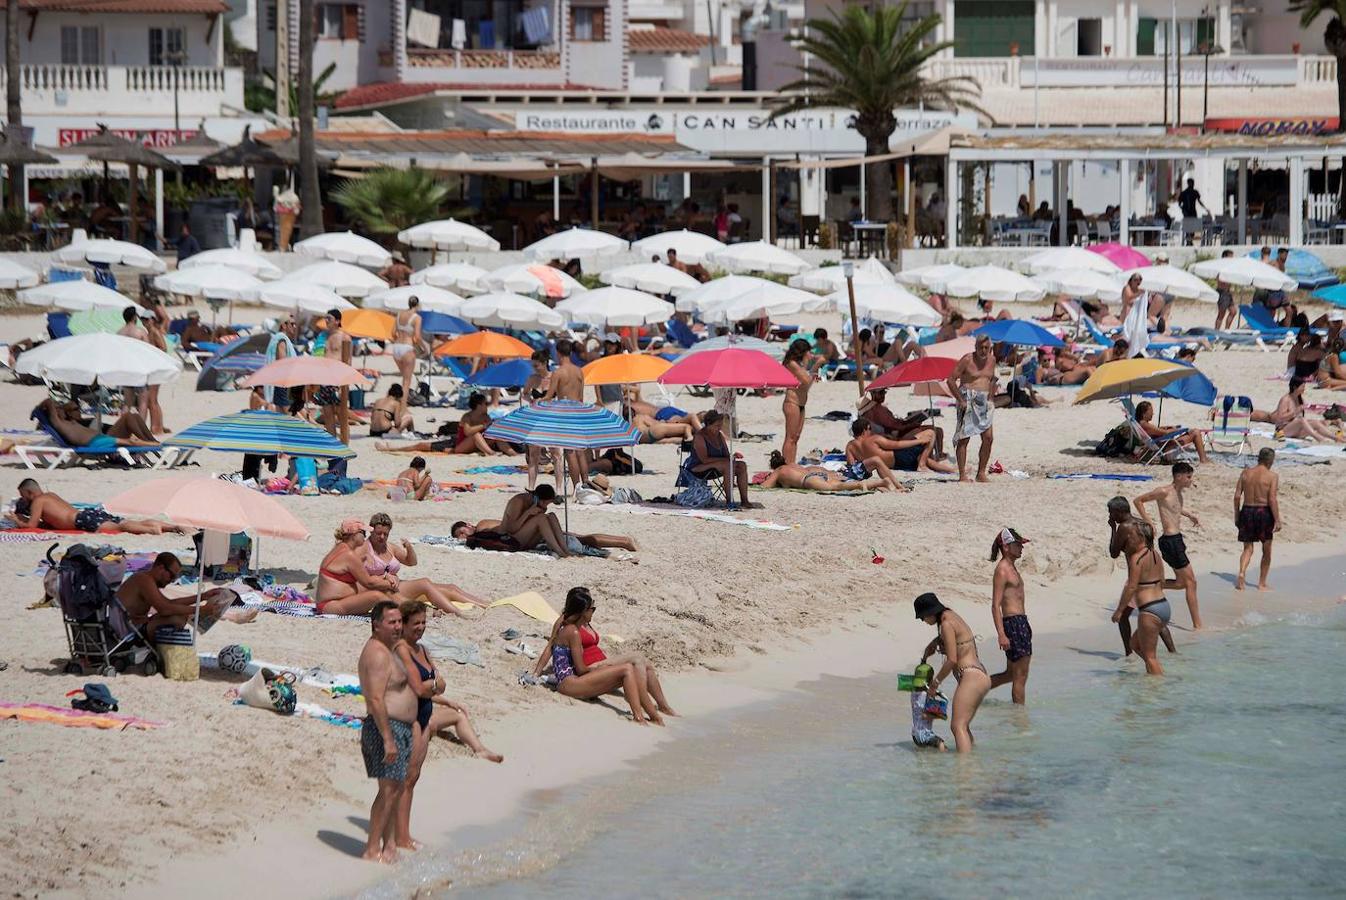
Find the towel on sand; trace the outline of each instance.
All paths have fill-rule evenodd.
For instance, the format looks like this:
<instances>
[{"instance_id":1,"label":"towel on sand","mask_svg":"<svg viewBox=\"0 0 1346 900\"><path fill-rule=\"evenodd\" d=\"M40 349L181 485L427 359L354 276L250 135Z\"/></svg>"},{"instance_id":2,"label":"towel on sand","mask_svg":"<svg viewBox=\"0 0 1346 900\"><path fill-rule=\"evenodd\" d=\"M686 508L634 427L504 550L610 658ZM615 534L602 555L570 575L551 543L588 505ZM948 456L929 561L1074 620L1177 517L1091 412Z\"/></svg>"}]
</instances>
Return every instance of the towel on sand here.
<instances>
[{"instance_id":1,"label":"towel on sand","mask_svg":"<svg viewBox=\"0 0 1346 900\"><path fill-rule=\"evenodd\" d=\"M493 601L488 608L494 608L502 606L512 606L533 619L548 624L552 623L560 616L539 593L531 591Z\"/></svg>"},{"instance_id":2,"label":"towel on sand","mask_svg":"<svg viewBox=\"0 0 1346 900\"><path fill-rule=\"evenodd\" d=\"M463 665L473 665L484 668L484 663L481 658L479 646L472 642L427 632L422 637L420 642L436 661L447 660Z\"/></svg>"},{"instance_id":3,"label":"towel on sand","mask_svg":"<svg viewBox=\"0 0 1346 900\"><path fill-rule=\"evenodd\" d=\"M101 714L41 704L17 704L0 702L0 718L13 718L20 721L43 722L70 727L90 727L104 729L125 730L130 728L150 730L162 727L166 723L158 723L132 716L110 713Z\"/></svg>"}]
</instances>

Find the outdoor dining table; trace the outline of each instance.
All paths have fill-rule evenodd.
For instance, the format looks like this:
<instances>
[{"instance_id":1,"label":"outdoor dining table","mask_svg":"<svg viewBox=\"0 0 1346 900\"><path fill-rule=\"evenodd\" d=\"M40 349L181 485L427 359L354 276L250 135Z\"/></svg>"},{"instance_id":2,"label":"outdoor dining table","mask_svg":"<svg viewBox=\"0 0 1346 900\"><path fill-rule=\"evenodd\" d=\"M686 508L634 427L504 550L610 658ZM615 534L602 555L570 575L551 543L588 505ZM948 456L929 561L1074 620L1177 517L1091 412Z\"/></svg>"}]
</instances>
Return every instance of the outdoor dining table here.
<instances>
[{"instance_id":1,"label":"outdoor dining table","mask_svg":"<svg viewBox=\"0 0 1346 900\"><path fill-rule=\"evenodd\" d=\"M1147 244L1157 243L1159 237L1166 228L1161 225L1147 225L1133 224L1128 226L1130 234L1134 236L1133 243Z\"/></svg>"},{"instance_id":2,"label":"outdoor dining table","mask_svg":"<svg viewBox=\"0 0 1346 900\"><path fill-rule=\"evenodd\" d=\"M882 258L887 256L886 237L887 224L880 222L853 222L852 226L860 246L860 256L867 256L872 253Z\"/></svg>"}]
</instances>

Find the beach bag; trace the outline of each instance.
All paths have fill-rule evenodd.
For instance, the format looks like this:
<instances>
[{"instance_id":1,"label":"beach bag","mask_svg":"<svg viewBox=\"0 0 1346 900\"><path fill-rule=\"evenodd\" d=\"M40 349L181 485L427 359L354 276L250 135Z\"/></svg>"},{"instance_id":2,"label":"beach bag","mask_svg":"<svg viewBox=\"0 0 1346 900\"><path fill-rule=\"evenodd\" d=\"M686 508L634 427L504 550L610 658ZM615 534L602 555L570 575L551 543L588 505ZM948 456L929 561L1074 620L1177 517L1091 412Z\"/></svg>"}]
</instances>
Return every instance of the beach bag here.
<instances>
[{"instance_id":1,"label":"beach bag","mask_svg":"<svg viewBox=\"0 0 1346 900\"><path fill-rule=\"evenodd\" d=\"M1133 429L1129 423L1122 423L1111 430L1097 446L1095 451L1096 455L1109 458L1126 457L1133 455L1136 449L1136 441Z\"/></svg>"},{"instance_id":2,"label":"beach bag","mask_svg":"<svg viewBox=\"0 0 1346 900\"><path fill-rule=\"evenodd\" d=\"M476 532L465 539L466 546L470 549L479 549L503 552L516 552L522 549L517 540L513 535L503 532L486 530Z\"/></svg>"},{"instance_id":3,"label":"beach bag","mask_svg":"<svg viewBox=\"0 0 1346 900\"><path fill-rule=\"evenodd\" d=\"M575 499L578 504L587 505L600 505L607 502L607 498L599 491L595 489L582 486L578 486L575 491Z\"/></svg>"},{"instance_id":4,"label":"beach bag","mask_svg":"<svg viewBox=\"0 0 1346 900\"><path fill-rule=\"evenodd\" d=\"M247 705L256 708L278 712L284 715L294 714L297 704L297 695L293 686L296 677L290 672L277 673L269 669L261 668L239 690L239 698Z\"/></svg>"},{"instance_id":5,"label":"beach bag","mask_svg":"<svg viewBox=\"0 0 1346 900\"><path fill-rule=\"evenodd\" d=\"M77 544L71 547L57 566L57 590L61 607L70 618L79 622L94 621L100 612L110 605L114 596L113 588L104 577L92 550L87 545Z\"/></svg>"},{"instance_id":6,"label":"beach bag","mask_svg":"<svg viewBox=\"0 0 1346 900\"><path fill-rule=\"evenodd\" d=\"M612 504L638 504L643 503L643 498L638 492L631 488L621 487L614 490L611 499Z\"/></svg>"},{"instance_id":7,"label":"beach bag","mask_svg":"<svg viewBox=\"0 0 1346 900\"><path fill-rule=\"evenodd\" d=\"M692 478L687 486L675 498L678 505L687 508L701 509L712 504L714 500L714 493L706 482L698 478Z\"/></svg>"}]
</instances>

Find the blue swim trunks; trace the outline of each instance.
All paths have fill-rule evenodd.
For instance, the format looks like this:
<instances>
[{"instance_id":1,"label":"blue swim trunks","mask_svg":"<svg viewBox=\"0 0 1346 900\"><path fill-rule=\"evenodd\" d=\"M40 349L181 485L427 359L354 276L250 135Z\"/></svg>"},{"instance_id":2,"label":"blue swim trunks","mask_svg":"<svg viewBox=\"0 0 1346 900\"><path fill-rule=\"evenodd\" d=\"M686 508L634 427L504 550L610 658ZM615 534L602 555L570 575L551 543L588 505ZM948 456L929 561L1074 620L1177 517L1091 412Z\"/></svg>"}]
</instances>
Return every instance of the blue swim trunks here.
<instances>
[{"instance_id":1,"label":"blue swim trunks","mask_svg":"<svg viewBox=\"0 0 1346 900\"><path fill-rule=\"evenodd\" d=\"M654 417L656 421L663 422L668 421L675 417L688 415L686 412L678 408L670 406L666 406L658 410Z\"/></svg>"},{"instance_id":2,"label":"blue swim trunks","mask_svg":"<svg viewBox=\"0 0 1346 900\"><path fill-rule=\"evenodd\" d=\"M99 434L94 438L82 449L93 452L100 453L111 453L116 451L117 447L117 440L110 435L104 434Z\"/></svg>"}]
</instances>

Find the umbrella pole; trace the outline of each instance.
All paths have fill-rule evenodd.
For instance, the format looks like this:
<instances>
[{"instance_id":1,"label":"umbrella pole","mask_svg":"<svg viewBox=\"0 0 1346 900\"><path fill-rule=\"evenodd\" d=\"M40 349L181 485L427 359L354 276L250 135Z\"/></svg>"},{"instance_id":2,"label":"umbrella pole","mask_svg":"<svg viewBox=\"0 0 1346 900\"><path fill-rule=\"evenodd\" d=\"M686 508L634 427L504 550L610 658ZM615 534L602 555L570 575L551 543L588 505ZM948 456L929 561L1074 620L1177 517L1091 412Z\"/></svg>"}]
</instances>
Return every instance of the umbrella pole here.
<instances>
[{"instance_id":1,"label":"umbrella pole","mask_svg":"<svg viewBox=\"0 0 1346 900\"><path fill-rule=\"evenodd\" d=\"M736 510L737 506L733 501L735 460L734 451L734 442L736 427L731 420L731 426L728 446L729 460L729 464L727 468L727 489L726 494L727 504L727 508Z\"/></svg>"},{"instance_id":2,"label":"umbrella pole","mask_svg":"<svg viewBox=\"0 0 1346 900\"><path fill-rule=\"evenodd\" d=\"M1156 416L1156 426L1160 425L1162 421L1162 408L1164 396L1160 391L1159 396L1158 408Z\"/></svg>"},{"instance_id":3,"label":"umbrella pole","mask_svg":"<svg viewBox=\"0 0 1346 900\"><path fill-rule=\"evenodd\" d=\"M201 540L198 550L198 575L196 599L194 610L192 642L195 648L198 639L199 629L200 606L204 579L204 544L206 532L202 530L201 535Z\"/></svg>"},{"instance_id":4,"label":"umbrella pole","mask_svg":"<svg viewBox=\"0 0 1346 900\"><path fill-rule=\"evenodd\" d=\"M569 535L568 512L568 498L569 494L568 473L567 467L568 463L568 451L564 448L558 448L562 457L563 491L563 508L565 528L565 534Z\"/></svg>"}]
</instances>

